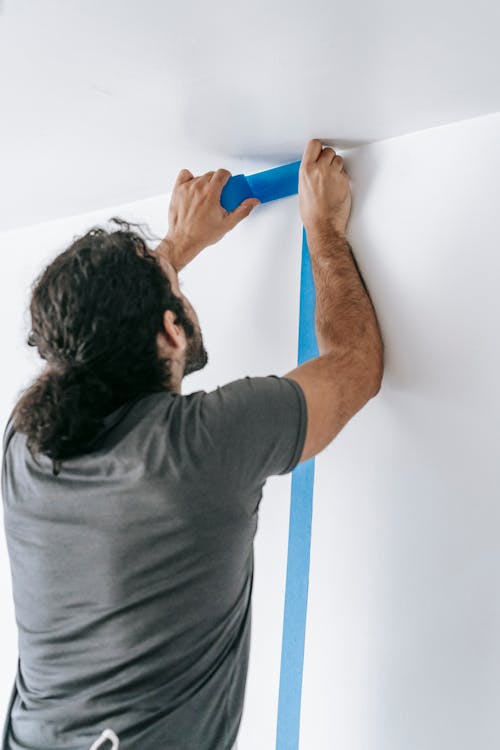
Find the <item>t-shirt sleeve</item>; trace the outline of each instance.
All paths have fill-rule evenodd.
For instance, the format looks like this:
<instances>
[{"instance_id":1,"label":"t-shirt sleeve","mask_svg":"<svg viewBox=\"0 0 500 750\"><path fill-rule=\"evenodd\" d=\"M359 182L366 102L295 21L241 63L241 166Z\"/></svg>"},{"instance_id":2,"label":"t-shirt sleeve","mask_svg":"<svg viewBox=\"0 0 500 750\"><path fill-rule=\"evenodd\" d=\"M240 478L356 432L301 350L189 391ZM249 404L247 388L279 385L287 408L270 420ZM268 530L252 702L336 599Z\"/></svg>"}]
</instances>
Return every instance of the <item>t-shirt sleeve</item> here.
<instances>
[{"instance_id":1,"label":"t-shirt sleeve","mask_svg":"<svg viewBox=\"0 0 500 750\"><path fill-rule=\"evenodd\" d=\"M224 385L204 394L201 409L204 426L210 433L212 445L218 459L217 463L225 481L230 480L232 485L245 487L262 484L268 476L285 474L292 471L298 463L305 442L307 423L307 411L305 397L302 389L296 381L275 375L251 377L247 376Z\"/></svg>"},{"instance_id":2,"label":"t-shirt sleeve","mask_svg":"<svg viewBox=\"0 0 500 750\"><path fill-rule=\"evenodd\" d=\"M2 439L2 454L5 455L7 448L11 438L14 433L14 417L13 419L14 410L12 410L8 418L3 432Z\"/></svg>"}]
</instances>

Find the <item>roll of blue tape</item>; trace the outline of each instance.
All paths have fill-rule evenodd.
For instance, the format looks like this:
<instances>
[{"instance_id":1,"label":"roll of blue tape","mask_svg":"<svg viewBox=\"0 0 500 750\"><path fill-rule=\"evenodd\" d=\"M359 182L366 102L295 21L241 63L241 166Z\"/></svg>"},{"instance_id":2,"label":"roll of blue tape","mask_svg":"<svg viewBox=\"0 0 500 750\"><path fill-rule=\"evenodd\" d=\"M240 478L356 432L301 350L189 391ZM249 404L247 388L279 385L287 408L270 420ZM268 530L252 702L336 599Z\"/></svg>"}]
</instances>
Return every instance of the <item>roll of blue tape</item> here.
<instances>
[{"instance_id":1,"label":"roll of blue tape","mask_svg":"<svg viewBox=\"0 0 500 750\"><path fill-rule=\"evenodd\" d=\"M298 193L298 175L301 161L297 161L292 163L251 175L236 175L231 177L225 185L221 194L221 204L227 211L233 211L244 199L255 197L264 203Z\"/></svg>"},{"instance_id":2,"label":"roll of blue tape","mask_svg":"<svg viewBox=\"0 0 500 750\"><path fill-rule=\"evenodd\" d=\"M220 201L223 207L228 211L232 211L244 200L248 198L254 197L249 184L245 175L241 174L241 175L232 176L224 186L221 195Z\"/></svg>"},{"instance_id":3,"label":"roll of blue tape","mask_svg":"<svg viewBox=\"0 0 500 750\"><path fill-rule=\"evenodd\" d=\"M287 565L277 724L276 750L299 750L301 700L310 557L314 479L314 457L296 466L292 473L292 480ZM245 198L256 197L263 203L298 193L298 176L300 161L292 163L249 176L237 175L229 179L221 193L221 203L226 210L233 211ZM315 332L315 290L306 233L303 228L301 268L298 355L298 365L319 355Z\"/></svg>"}]
</instances>

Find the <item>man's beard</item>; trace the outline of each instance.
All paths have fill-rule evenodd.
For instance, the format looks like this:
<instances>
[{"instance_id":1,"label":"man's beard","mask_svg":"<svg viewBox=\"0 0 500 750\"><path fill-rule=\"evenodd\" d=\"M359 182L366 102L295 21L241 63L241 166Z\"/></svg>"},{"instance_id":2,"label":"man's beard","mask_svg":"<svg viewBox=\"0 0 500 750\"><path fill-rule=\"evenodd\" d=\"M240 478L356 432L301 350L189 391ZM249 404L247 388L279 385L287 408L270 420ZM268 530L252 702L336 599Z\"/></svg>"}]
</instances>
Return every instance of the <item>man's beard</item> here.
<instances>
[{"instance_id":1,"label":"man's beard","mask_svg":"<svg viewBox=\"0 0 500 750\"><path fill-rule=\"evenodd\" d=\"M208 361L208 354L204 346L201 331L195 324L194 326L194 335L188 339L188 344L186 350L186 356L184 372L184 376L204 368Z\"/></svg>"}]
</instances>

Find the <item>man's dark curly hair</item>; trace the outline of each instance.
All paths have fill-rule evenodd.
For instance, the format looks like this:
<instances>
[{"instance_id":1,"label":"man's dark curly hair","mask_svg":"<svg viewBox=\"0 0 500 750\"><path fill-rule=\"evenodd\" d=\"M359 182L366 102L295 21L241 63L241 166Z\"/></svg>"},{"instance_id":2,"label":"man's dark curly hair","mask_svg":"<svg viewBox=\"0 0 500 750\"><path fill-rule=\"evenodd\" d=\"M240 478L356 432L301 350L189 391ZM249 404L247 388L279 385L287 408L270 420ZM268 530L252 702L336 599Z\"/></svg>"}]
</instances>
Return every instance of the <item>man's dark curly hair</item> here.
<instances>
[{"instance_id":1,"label":"man's dark curly hair","mask_svg":"<svg viewBox=\"0 0 500 750\"><path fill-rule=\"evenodd\" d=\"M35 347L49 366L21 396L13 412L15 430L27 435L27 445L33 456L40 452L52 458L54 474L58 473L57 465L62 459L78 454L103 426L103 418L127 401L153 392L169 390L170 380L170 361L159 356L156 337L162 326L163 312L168 309L173 311L189 338L194 332L194 327L185 310L181 299L174 294L169 279L154 253L149 249L141 236L130 229L131 223L113 218L123 228L110 232L96 225L76 240L50 263L32 285L32 296L30 304L31 329L26 342Z\"/></svg>"}]
</instances>

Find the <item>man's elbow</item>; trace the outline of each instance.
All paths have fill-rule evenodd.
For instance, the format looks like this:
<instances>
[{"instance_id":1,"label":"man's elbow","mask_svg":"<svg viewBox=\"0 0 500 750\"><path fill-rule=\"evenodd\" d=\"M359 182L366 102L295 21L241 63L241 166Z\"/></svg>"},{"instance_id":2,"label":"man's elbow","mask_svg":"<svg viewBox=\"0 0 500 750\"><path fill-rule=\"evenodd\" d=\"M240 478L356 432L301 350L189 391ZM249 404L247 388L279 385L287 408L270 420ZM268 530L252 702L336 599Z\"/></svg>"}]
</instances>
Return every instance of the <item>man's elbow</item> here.
<instances>
[{"instance_id":1,"label":"man's elbow","mask_svg":"<svg viewBox=\"0 0 500 750\"><path fill-rule=\"evenodd\" d=\"M376 361L376 365L374 369L374 373L372 387L372 392L370 398L374 398L380 391L382 386L384 367L384 360L383 347L380 351Z\"/></svg>"}]
</instances>

